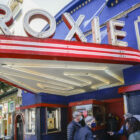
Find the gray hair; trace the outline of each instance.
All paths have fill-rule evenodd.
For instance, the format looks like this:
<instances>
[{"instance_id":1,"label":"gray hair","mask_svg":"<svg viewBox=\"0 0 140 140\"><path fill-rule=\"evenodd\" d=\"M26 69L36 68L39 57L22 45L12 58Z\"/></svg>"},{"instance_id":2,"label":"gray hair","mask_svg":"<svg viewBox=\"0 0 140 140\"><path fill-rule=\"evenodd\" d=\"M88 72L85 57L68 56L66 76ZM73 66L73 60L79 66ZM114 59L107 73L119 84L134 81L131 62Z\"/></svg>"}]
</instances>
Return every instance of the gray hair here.
<instances>
[{"instance_id":1,"label":"gray hair","mask_svg":"<svg viewBox=\"0 0 140 140\"><path fill-rule=\"evenodd\" d=\"M129 113L127 113L123 115L125 116L123 117L129 118L133 117L133 115Z\"/></svg>"},{"instance_id":2,"label":"gray hair","mask_svg":"<svg viewBox=\"0 0 140 140\"><path fill-rule=\"evenodd\" d=\"M76 111L74 111L72 115L73 117L74 118L75 118L80 115L80 112Z\"/></svg>"},{"instance_id":3,"label":"gray hair","mask_svg":"<svg viewBox=\"0 0 140 140\"><path fill-rule=\"evenodd\" d=\"M85 119L85 120L86 125L89 121L90 122L95 119L93 116L87 116Z\"/></svg>"}]
</instances>

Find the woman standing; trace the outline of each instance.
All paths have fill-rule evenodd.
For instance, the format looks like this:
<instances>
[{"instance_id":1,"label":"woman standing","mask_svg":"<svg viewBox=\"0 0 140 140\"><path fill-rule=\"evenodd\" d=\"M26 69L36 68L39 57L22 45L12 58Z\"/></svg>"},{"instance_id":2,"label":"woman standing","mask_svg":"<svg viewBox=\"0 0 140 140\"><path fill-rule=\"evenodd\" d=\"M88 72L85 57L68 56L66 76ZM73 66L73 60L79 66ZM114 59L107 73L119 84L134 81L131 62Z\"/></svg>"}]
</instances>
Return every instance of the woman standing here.
<instances>
[{"instance_id":1,"label":"woman standing","mask_svg":"<svg viewBox=\"0 0 140 140\"><path fill-rule=\"evenodd\" d=\"M134 117L132 117L126 120L126 128L129 135L128 140L140 140L140 122Z\"/></svg>"}]
</instances>

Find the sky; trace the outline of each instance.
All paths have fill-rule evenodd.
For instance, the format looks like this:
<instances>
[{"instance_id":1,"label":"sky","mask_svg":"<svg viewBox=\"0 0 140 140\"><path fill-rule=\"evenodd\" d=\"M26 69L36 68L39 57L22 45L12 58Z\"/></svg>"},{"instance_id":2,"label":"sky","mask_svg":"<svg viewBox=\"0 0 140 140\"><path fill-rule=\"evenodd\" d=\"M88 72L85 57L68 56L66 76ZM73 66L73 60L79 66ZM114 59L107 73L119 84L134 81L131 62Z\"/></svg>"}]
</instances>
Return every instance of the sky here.
<instances>
[{"instance_id":1,"label":"sky","mask_svg":"<svg viewBox=\"0 0 140 140\"><path fill-rule=\"evenodd\" d=\"M55 16L60 10L70 2L73 0L23 0L23 4L21 5L22 11L22 13L19 19L15 21L10 30L11 30L11 32L15 35L26 36L26 35L23 28L23 19L26 12L32 9L42 9L48 11L51 15ZM31 22L31 27L37 31L41 31L46 24L47 24L46 21L40 19L36 19ZM0 0L0 4L4 4L8 5L9 2L13 0Z\"/></svg>"}]
</instances>

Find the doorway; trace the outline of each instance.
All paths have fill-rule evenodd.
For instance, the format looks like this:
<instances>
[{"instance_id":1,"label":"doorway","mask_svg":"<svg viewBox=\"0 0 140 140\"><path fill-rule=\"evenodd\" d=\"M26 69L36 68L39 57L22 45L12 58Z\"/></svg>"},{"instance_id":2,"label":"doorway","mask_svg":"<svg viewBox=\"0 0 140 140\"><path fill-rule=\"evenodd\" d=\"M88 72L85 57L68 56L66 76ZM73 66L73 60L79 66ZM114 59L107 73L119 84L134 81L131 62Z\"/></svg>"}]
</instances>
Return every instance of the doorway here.
<instances>
[{"instance_id":1,"label":"doorway","mask_svg":"<svg viewBox=\"0 0 140 140\"><path fill-rule=\"evenodd\" d=\"M23 116L22 115L18 115L16 116L15 125L15 140L24 140L24 127Z\"/></svg>"}]
</instances>

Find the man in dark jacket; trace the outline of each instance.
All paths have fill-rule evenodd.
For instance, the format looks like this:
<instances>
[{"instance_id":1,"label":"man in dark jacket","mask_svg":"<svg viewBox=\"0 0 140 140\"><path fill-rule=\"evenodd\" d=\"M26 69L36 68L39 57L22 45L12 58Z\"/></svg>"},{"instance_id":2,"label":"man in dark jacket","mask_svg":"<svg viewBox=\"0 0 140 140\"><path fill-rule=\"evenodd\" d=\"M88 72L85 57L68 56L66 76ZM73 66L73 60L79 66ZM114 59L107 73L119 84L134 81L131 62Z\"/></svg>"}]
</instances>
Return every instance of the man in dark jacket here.
<instances>
[{"instance_id":1,"label":"man in dark jacket","mask_svg":"<svg viewBox=\"0 0 140 140\"><path fill-rule=\"evenodd\" d=\"M80 123L79 123L81 119L82 121L82 117L80 112L76 111L73 113L73 121L69 123L69 124L67 128L67 140L76 140L75 137L76 132L82 127Z\"/></svg>"},{"instance_id":2,"label":"man in dark jacket","mask_svg":"<svg viewBox=\"0 0 140 140\"><path fill-rule=\"evenodd\" d=\"M89 117L86 117L85 122L86 123L85 127L80 128L79 131L76 132L76 139L74 140L94 140L93 133L92 132L92 128L96 126L95 120L96 119L91 116L87 116Z\"/></svg>"}]
</instances>

